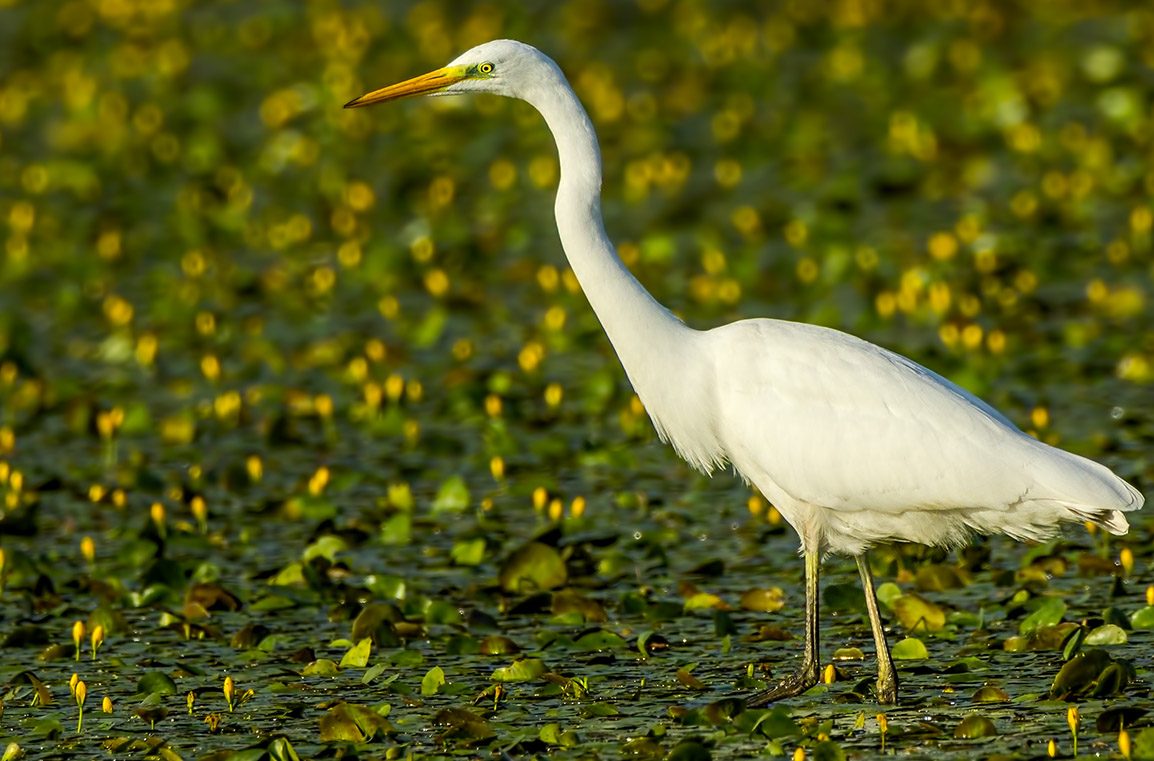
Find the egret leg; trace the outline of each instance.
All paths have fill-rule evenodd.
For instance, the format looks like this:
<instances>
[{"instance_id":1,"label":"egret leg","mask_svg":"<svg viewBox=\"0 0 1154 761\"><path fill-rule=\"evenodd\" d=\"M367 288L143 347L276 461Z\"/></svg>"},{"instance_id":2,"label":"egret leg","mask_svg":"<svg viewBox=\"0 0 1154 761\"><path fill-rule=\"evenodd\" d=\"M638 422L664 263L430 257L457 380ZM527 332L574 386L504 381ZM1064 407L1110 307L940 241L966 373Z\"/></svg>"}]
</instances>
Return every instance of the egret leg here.
<instances>
[{"instance_id":1,"label":"egret leg","mask_svg":"<svg viewBox=\"0 0 1154 761\"><path fill-rule=\"evenodd\" d=\"M872 576L868 563L867 554L863 553L855 557L861 578L869 617L874 640L878 665L877 697L880 704L896 704L898 684L895 670L880 617Z\"/></svg>"},{"instance_id":2,"label":"egret leg","mask_svg":"<svg viewBox=\"0 0 1154 761\"><path fill-rule=\"evenodd\" d=\"M817 683L819 679L818 599L819 557L816 551L805 551L805 569L806 617L805 624L805 642L802 666L798 672L788 677L775 687L757 694L746 700L746 705L751 708L762 707L782 699L791 697L801 694Z\"/></svg>"}]
</instances>

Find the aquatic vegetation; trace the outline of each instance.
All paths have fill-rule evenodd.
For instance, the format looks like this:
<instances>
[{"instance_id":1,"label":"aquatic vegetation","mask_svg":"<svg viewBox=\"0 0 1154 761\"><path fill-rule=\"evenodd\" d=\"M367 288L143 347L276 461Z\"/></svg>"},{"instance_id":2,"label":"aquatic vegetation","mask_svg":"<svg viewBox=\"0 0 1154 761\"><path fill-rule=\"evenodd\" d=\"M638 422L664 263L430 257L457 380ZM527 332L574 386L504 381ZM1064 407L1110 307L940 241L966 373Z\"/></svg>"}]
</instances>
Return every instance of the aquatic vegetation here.
<instances>
[{"instance_id":1,"label":"aquatic vegetation","mask_svg":"<svg viewBox=\"0 0 1154 761\"><path fill-rule=\"evenodd\" d=\"M500 98L360 114L339 107L374 83L418 73L485 38L527 35L564 65L603 137L607 225L640 280L696 327L758 314L834 325L903 352L981 394L1037 436L1102 461L1148 492L1154 475L1154 345L1149 54L1154 18L1142 8L1047 4L774 3L764 8L655 0L627 3L319 2L275 5L0 0L0 684L0 742L8 759L70 753L183 757L231 750L279 758L337 756L355 745L380 756L479 754L672 757L865 757L883 750L914 758L1154 753L1146 669L1154 624L1151 523L1139 513L1127 538L1075 531L1042 546L985 540L953 553L897 546L874 557L880 608L891 632L904 702L880 715L871 701L870 635L853 563L829 559L823 596L823 684L771 710L743 710L738 700L791 670L803 619L795 538L767 502L730 476L697 477L658 441L556 246L551 210L557 160L534 115ZM81 717L80 683L103 710Z\"/></svg>"}]
</instances>

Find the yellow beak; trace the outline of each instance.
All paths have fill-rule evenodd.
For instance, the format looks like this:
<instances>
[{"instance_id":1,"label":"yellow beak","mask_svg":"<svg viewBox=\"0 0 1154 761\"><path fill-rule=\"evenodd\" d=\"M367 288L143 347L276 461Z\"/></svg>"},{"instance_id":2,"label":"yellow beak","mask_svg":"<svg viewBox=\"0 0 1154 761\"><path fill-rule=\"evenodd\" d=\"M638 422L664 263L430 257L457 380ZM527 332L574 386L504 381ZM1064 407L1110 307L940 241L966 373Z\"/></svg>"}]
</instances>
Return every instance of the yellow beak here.
<instances>
[{"instance_id":1,"label":"yellow beak","mask_svg":"<svg viewBox=\"0 0 1154 761\"><path fill-rule=\"evenodd\" d=\"M466 79L465 67L445 67L366 94L345 104L344 108L357 108L407 97L431 94L439 92L456 83Z\"/></svg>"}]
</instances>

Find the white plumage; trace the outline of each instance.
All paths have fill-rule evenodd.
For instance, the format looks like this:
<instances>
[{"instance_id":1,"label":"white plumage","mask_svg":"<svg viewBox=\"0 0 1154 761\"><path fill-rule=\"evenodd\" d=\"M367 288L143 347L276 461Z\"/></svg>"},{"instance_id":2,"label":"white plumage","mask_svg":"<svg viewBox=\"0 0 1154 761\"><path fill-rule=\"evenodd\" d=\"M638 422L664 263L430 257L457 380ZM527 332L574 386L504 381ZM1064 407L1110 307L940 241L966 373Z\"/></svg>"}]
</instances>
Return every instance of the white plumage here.
<instances>
[{"instance_id":1,"label":"white plumage","mask_svg":"<svg viewBox=\"0 0 1154 761\"><path fill-rule=\"evenodd\" d=\"M878 699L894 702L898 688L864 555L869 546L880 542L903 541L956 546L976 532L1033 541L1052 535L1063 522L1092 521L1115 535L1129 530L1124 513L1142 507L1143 495L1102 465L1036 441L974 395L908 359L845 333L809 325L768 319L746 320L702 332L689 328L653 299L619 259L603 228L600 205L601 165L596 136L585 112L556 63L529 45L500 39L473 48L442 69L368 94L347 105L357 107L407 96L489 92L526 100L542 114L557 142L562 172L555 205L558 231L568 260L658 432L687 462L707 473L728 463L755 485L797 530L806 559L806 648L801 671L749 703L758 705L801 692L817 682L817 570L819 556L830 551L857 556L879 660Z\"/></svg>"}]
</instances>

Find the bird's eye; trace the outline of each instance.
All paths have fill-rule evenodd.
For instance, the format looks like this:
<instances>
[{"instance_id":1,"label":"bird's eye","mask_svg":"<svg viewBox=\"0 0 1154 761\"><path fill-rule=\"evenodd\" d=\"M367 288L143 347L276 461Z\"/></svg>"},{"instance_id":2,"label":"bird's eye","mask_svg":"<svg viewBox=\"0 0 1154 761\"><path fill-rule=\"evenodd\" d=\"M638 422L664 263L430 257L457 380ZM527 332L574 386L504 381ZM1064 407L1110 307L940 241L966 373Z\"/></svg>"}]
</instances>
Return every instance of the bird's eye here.
<instances>
[{"instance_id":1,"label":"bird's eye","mask_svg":"<svg viewBox=\"0 0 1154 761\"><path fill-rule=\"evenodd\" d=\"M492 63L485 62L478 66L478 71L483 74L490 74L494 71L494 67Z\"/></svg>"}]
</instances>

